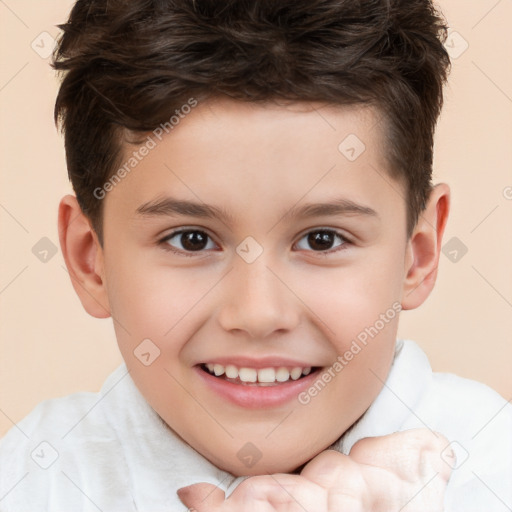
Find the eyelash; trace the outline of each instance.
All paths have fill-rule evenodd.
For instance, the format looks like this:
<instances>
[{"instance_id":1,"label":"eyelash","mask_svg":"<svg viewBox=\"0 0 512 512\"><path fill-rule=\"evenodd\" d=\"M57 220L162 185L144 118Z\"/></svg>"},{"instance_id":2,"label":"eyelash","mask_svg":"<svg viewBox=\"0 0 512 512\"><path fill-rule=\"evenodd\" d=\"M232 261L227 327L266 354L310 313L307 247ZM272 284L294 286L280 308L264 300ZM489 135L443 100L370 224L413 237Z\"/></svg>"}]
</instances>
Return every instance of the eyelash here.
<instances>
[{"instance_id":1,"label":"eyelash","mask_svg":"<svg viewBox=\"0 0 512 512\"><path fill-rule=\"evenodd\" d=\"M202 230L189 228L185 229L179 229L167 235L158 242L167 251L169 251L181 256L192 257L205 252L205 250L195 251L185 251L177 249L170 245L168 241L177 236L184 233L200 233L207 236L207 238L213 241L209 234ZM307 251L328 257L326 256L346 249L348 245L353 244L343 234L332 228L316 228L305 233L300 237L299 241L305 237L312 233L325 232L331 233L342 240L341 244L332 249L324 251Z\"/></svg>"},{"instance_id":2,"label":"eyelash","mask_svg":"<svg viewBox=\"0 0 512 512\"><path fill-rule=\"evenodd\" d=\"M159 243L163 246L164 250L172 252L180 256L193 257L204 252L204 250L200 251L185 251L176 249L166 242L180 234L194 232L198 232L205 235L210 239L213 238L204 231L197 229L183 229L177 230L164 237Z\"/></svg>"}]
</instances>

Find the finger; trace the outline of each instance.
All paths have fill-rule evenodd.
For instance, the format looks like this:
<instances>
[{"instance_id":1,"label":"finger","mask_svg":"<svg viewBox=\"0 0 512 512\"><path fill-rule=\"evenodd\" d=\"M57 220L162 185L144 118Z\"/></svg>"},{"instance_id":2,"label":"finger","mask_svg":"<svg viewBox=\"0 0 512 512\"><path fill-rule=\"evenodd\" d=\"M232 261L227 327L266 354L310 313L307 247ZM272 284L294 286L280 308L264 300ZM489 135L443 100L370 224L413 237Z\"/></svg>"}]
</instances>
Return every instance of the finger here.
<instances>
[{"instance_id":1,"label":"finger","mask_svg":"<svg viewBox=\"0 0 512 512\"><path fill-rule=\"evenodd\" d=\"M301 475L302 476L326 489L337 488L342 487L350 491L353 495L358 497L364 495L366 490L366 484L363 477L360 464L355 461L350 457L333 450L325 450L310 461L302 470Z\"/></svg>"},{"instance_id":2,"label":"finger","mask_svg":"<svg viewBox=\"0 0 512 512\"><path fill-rule=\"evenodd\" d=\"M442 480L438 482L433 480L429 481L418 477L412 482L401 478L389 468L357 462L350 457L331 450L327 450L321 453L305 466L301 475L325 489L328 494L327 502L333 511L361 511L388 512L392 510L406 512L431 511L438 510L442 501L446 482ZM421 489L426 483L430 484L426 490Z\"/></svg>"},{"instance_id":3,"label":"finger","mask_svg":"<svg viewBox=\"0 0 512 512\"><path fill-rule=\"evenodd\" d=\"M335 487L327 489L302 476L285 474L276 474L267 476L255 476L244 481L234 492L227 501L233 500L233 511L240 512L333 512L362 512L369 509L363 506L359 496L355 497L350 489Z\"/></svg>"},{"instance_id":4,"label":"finger","mask_svg":"<svg viewBox=\"0 0 512 512\"><path fill-rule=\"evenodd\" d=\"M451 467L442 460L441 454L450 442L442 435L426 429L413 429L379 437L367 438L358 441L352 448L349 455L355 462L388 469L392 471L404 480L415 481L433 473L439 473L444 480L448 482L451 472Z\"/></svg>"},{"instance_id":5,"label":"finger","mask_svg":"<svg viewBox=\"0 0 512 512\"><path fill-rule=\"evenodd\" d=\"M283 474L253 476L243 481L230 496L227 501L235 512L302 512L306 510L321 510L316 508L324 492L320 487L297 475Z\"/></svg>"},{"instance_id":6,"label":"finger","mask_svg":"<svg viewBox=\"0 0 512 512\"><path fill-rule=\"evenodd\" d=\"M204 483L199 483L178 489L177 493L179 498L188 509L197 512L214 512L220 509L225 500L225 493L220 489L212 484Z\"/></svg>"}]
</instances>

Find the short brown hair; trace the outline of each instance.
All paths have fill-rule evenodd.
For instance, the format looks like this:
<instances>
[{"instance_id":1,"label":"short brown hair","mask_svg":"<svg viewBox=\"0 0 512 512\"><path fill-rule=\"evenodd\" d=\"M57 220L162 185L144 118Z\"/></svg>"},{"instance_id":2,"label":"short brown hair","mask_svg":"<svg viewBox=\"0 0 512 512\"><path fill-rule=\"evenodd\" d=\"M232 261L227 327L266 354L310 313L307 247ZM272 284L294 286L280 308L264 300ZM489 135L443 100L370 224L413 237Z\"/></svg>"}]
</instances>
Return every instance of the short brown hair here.
<instances>
[{"instance_id":1,"label":"short brown hair","mask_svg":"<svg viewBox=\"0 0 512 512\"><path fill-rule=\"evenodd\" d=\"M122 157L122 145L127 133L149 132L169 119L169 115L193 97L200 101L221 95L244 101L259 102L274 100L317 101L342 105L372 104L383 114L390 175L404 182L407 195L407 232L409 237L426 203L431 189L434 129L443 103L443 86L451 63L443 45L447 30L443 19L429 0L77 0L66 24L58 26L63 30L54 55L53 66L64 75L55 105L55 119L64 132L68 172L80 205L102 241L102 202L92 193L115 173Z\"/></svg>"}]
</instances>

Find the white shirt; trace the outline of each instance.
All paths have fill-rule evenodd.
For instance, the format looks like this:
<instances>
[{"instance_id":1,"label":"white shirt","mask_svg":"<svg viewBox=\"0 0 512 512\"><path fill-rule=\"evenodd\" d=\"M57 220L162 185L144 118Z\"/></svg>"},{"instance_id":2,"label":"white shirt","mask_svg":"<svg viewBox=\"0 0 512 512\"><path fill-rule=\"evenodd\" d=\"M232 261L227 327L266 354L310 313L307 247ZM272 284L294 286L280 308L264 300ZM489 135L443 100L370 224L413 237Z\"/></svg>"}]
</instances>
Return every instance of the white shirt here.
<instances>
[{"instance_id":1,"label":"white shirt","mask_svg":"<svg viewBox=\"0 0 512 512\"><path fill-rule=\"evenodd\" d=\"M237 478L217 468L178 437L146 402L122 363L107 379L99 393L83 392L42 402L0 441L0 512L135 512L186 511L175 492L180 488L200 481L217 485L229 495L245 477ZM486 385L450 374L433 373L425 354L412 340L398 340L393 364L383 389L368 410L332 447L346 454L359 439L416 428L429 428L444 435L456 453L457 463L448 484L445 502L445 512L504 512L512 510L512 405Z\"/></svg>"}]
</instances>

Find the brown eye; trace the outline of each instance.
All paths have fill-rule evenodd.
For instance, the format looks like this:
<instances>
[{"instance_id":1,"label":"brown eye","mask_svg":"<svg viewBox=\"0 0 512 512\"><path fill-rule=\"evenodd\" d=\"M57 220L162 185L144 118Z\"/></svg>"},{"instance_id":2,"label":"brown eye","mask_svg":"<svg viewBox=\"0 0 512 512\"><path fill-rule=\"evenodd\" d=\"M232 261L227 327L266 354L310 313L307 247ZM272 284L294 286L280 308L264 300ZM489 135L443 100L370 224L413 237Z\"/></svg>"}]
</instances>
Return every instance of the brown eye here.
<instances>
[{"instance_id":1,"label":"brown eye","mask_svg":"<svg viewBox=\"0 0 512 512\"><path fill-rule=\"evenodd\" d=\"M162 240L162 243L169 245L171 249L177 252L198 252L207 249L215 248L215 244L210 239L209 235L202 231L196 230L180 230L182 231L174 232Z\"/></svg>"},{"instance_id":2,"label":"brown eye","mask_svg":"<svg viewBox=\"0 0 512 512\"><path fill-rule=\"evenodd\" d=\"M180 234L180 241L185 250L194 251L201 250L205 248L207 244L208 236L201 232L193 231L192 232L188 232Z\"/></svg>"},{"instance_id":3,"label":"brown eye","mask_svg":"<svg viewBox=\"0 0 512 512\"><path fill-rule=\"evenodd\" d=\"M308 234L307 239L309 245L315 250L326 250L331 249L334 243L334 237L333 233L325 231L320 232L315 232Z\"/></svg>"},{"instance_id":4,"label":"brown eye","mask_svg":"<svg viewBox=\"0 0 512 512\"><path fill-rule=\"evenodd\" d=\"M323 229L312 231L303 236L297 245L303 250L307 250L311 249L316 252L331 252L337 248L349 243L342 235L332 230ZM305 239L305 243L300 244ZM336 240L340 240L339 244Z\"/></svg>"}]
</instances>

